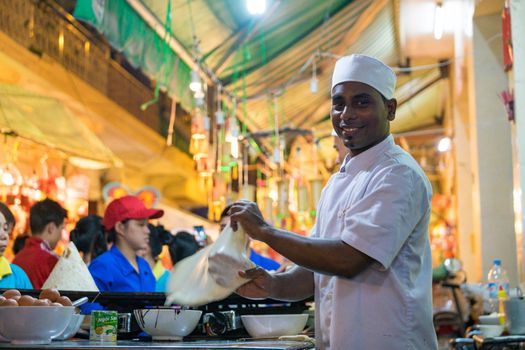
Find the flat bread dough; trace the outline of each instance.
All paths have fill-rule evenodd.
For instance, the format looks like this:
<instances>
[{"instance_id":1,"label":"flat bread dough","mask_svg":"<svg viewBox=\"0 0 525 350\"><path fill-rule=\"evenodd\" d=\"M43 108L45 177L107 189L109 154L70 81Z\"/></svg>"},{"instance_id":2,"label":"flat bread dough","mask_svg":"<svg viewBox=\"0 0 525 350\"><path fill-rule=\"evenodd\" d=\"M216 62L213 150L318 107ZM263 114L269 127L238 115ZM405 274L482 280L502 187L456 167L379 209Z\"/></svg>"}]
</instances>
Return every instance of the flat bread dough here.
<instances>
[{"instance_id":1,"label":"flat bread dough","mask_svg":"<svg viewBox=\"0 0 525 350\"><path fill-rule=\"evenodd\" d=\"M74 243L70 242L62 255L42 287L42 289L55 288L60 290L75 291L93 291L98 292L99 290L94 281L86 265L82 259Z\"/></svg>"},{"instance_id":2,"label":"flat bread dough","mask_svg":"<svg viewBox=\"0 0 525 350\"><path fill-rule=\"evenodd\" d=\"M238 271L254 268L255 264L249 260L248 254L249 250L249 238L239 224L236 232L228 224L214 243L199 251L195 254L179 262L173 267L167 287L167 294L166 305L177 304L184 306L198 306L226 298L239 287L249 281L238 276Z\"/></svg>"}]
</instances>

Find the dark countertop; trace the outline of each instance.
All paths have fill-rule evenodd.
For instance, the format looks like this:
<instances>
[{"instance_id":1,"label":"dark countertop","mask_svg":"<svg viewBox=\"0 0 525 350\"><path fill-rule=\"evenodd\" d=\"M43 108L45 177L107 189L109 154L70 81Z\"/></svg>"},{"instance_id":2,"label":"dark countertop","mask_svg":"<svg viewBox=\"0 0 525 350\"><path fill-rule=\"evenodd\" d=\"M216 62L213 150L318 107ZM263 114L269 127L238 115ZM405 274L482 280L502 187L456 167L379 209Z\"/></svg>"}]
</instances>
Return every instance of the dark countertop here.
<instances>
[{"instance_id":1,"label":"dark countertop","mask_svg":"<svg viewBox=\"0 0 525 350\"><path fill-rule=\"evenodd\" d=\"M53 341L47 345L15 345L8 343L0 343L0 349L52 349L63 350L92 349L96 350L105 349L113 349L124 350L129 349L133 350L140 349L236 349L255 350L259 349L274 350L290 350L313 349L313 344L309 342L299 341L270 340L252 341L238 341L216 340L169 342L154 342L132 341L103 342L83 340L71 340L69 341Z\"/></svg>"}]
</instances>

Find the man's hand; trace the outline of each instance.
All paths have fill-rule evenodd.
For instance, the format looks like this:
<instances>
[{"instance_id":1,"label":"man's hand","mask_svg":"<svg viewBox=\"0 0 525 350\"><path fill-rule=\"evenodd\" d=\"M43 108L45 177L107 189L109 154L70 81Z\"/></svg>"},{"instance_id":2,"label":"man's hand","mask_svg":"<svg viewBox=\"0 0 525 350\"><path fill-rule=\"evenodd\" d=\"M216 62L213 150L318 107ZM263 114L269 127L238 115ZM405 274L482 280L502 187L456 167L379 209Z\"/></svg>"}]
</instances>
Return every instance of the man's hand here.
<instances>
[{"instance_id":1,"label":"man's hand","mask_svg":"<svg viewBox=\"0 0 525 350\"><path fill-rule=\"evenodd\" d=\"M238 272L241 277L248 279L250 279L250 281L240 287L236 291L236 293L244 297L255 299L260 299L271 298L272 292L273 276L261 267L257 267L255 268Z\"/></svg>"},{"instance_id":2,"label":"man's hand","mask_svg":"<svg viewBox=\"0 0 525 350\"><path fill-rule=\"evenodd\" d=\"M224 254L219 251L212 255L208 256L208 272L218 285L227 288L231 286L234 282L238 275L239 270L247 269L251 267L249 261L243 262L236 259L229 255Z\"/></svg>"},{"instance_id":3,"label":"man's hand","mask_svg":"<svg viewBox=\"0 0 525 350\"><path fill-rule=\"evenodd\" d=\"M265 234L265 230L271 226L265 221L261 212L256 203L245 200L239 200L233 204L229 211L230 219L230 224L233 230L237 231L238 224L241 224L246 233L251 237L258 240L264 241Z\"/></svg>"}]
</instances>

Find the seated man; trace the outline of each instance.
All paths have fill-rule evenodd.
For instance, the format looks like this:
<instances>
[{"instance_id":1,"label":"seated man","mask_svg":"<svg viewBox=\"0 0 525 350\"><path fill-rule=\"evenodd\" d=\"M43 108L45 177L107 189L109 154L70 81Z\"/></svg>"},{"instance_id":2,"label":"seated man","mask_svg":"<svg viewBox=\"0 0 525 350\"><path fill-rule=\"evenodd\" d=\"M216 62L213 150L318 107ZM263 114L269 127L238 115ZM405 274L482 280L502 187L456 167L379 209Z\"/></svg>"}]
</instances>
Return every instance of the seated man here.
<instances>
[{"instance_id":1,"label":"seated man","mask_svg":"<svg viewBox=\"0 0 525 350\"><path fill-rule=\"evenodd\" d=\"M265 257L257 253L250 247L250 255L249 257L252 262L268 271L277 270L280 268L280 264L272 259ZM228 213L232 205L227 205L224 209L221 214L220 221L220 232L230 223L230 218Z\"/></svg>"},{"instance_id":2,"label":"seated man","mask_svg":"<svg viewBox=\"0 0 525 350\"><path fill-rule=\"evenodd\" d=\"M67 216L67 211L58 203L50 199L45 199L38 202L31 207L29 220L32 236L27 239L23 248L15 257L13 263L21 267L26 273L35 289L40 289L57 263L59 258L53 251L60 239L62 231L64 228L64 221Z\"/></svg>"}]
</instances>

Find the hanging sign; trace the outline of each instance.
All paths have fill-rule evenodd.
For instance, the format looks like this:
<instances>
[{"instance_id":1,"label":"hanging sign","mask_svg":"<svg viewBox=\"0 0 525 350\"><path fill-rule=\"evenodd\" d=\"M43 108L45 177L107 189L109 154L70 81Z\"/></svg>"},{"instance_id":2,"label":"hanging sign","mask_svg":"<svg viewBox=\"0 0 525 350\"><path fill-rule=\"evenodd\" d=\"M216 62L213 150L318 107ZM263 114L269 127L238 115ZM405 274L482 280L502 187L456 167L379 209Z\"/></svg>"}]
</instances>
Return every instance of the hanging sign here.
<instances>
[{"instance_id":1,"label":"hanging sign","mask_svg":"<svg viewBox=\"0 0 525 350\"><path fill-rule=\"evenodd\" d=\"M145 186L134 193L125 185L119 182L110 182L105 185L102 190L104 202L107 204L116 199L123 197L127 195L132 195L136 196L141 199L144 204L147 208L151 208L156 206L160 200L160 193L155 187L151 186Z\"/></svg>"}]
</instances>

